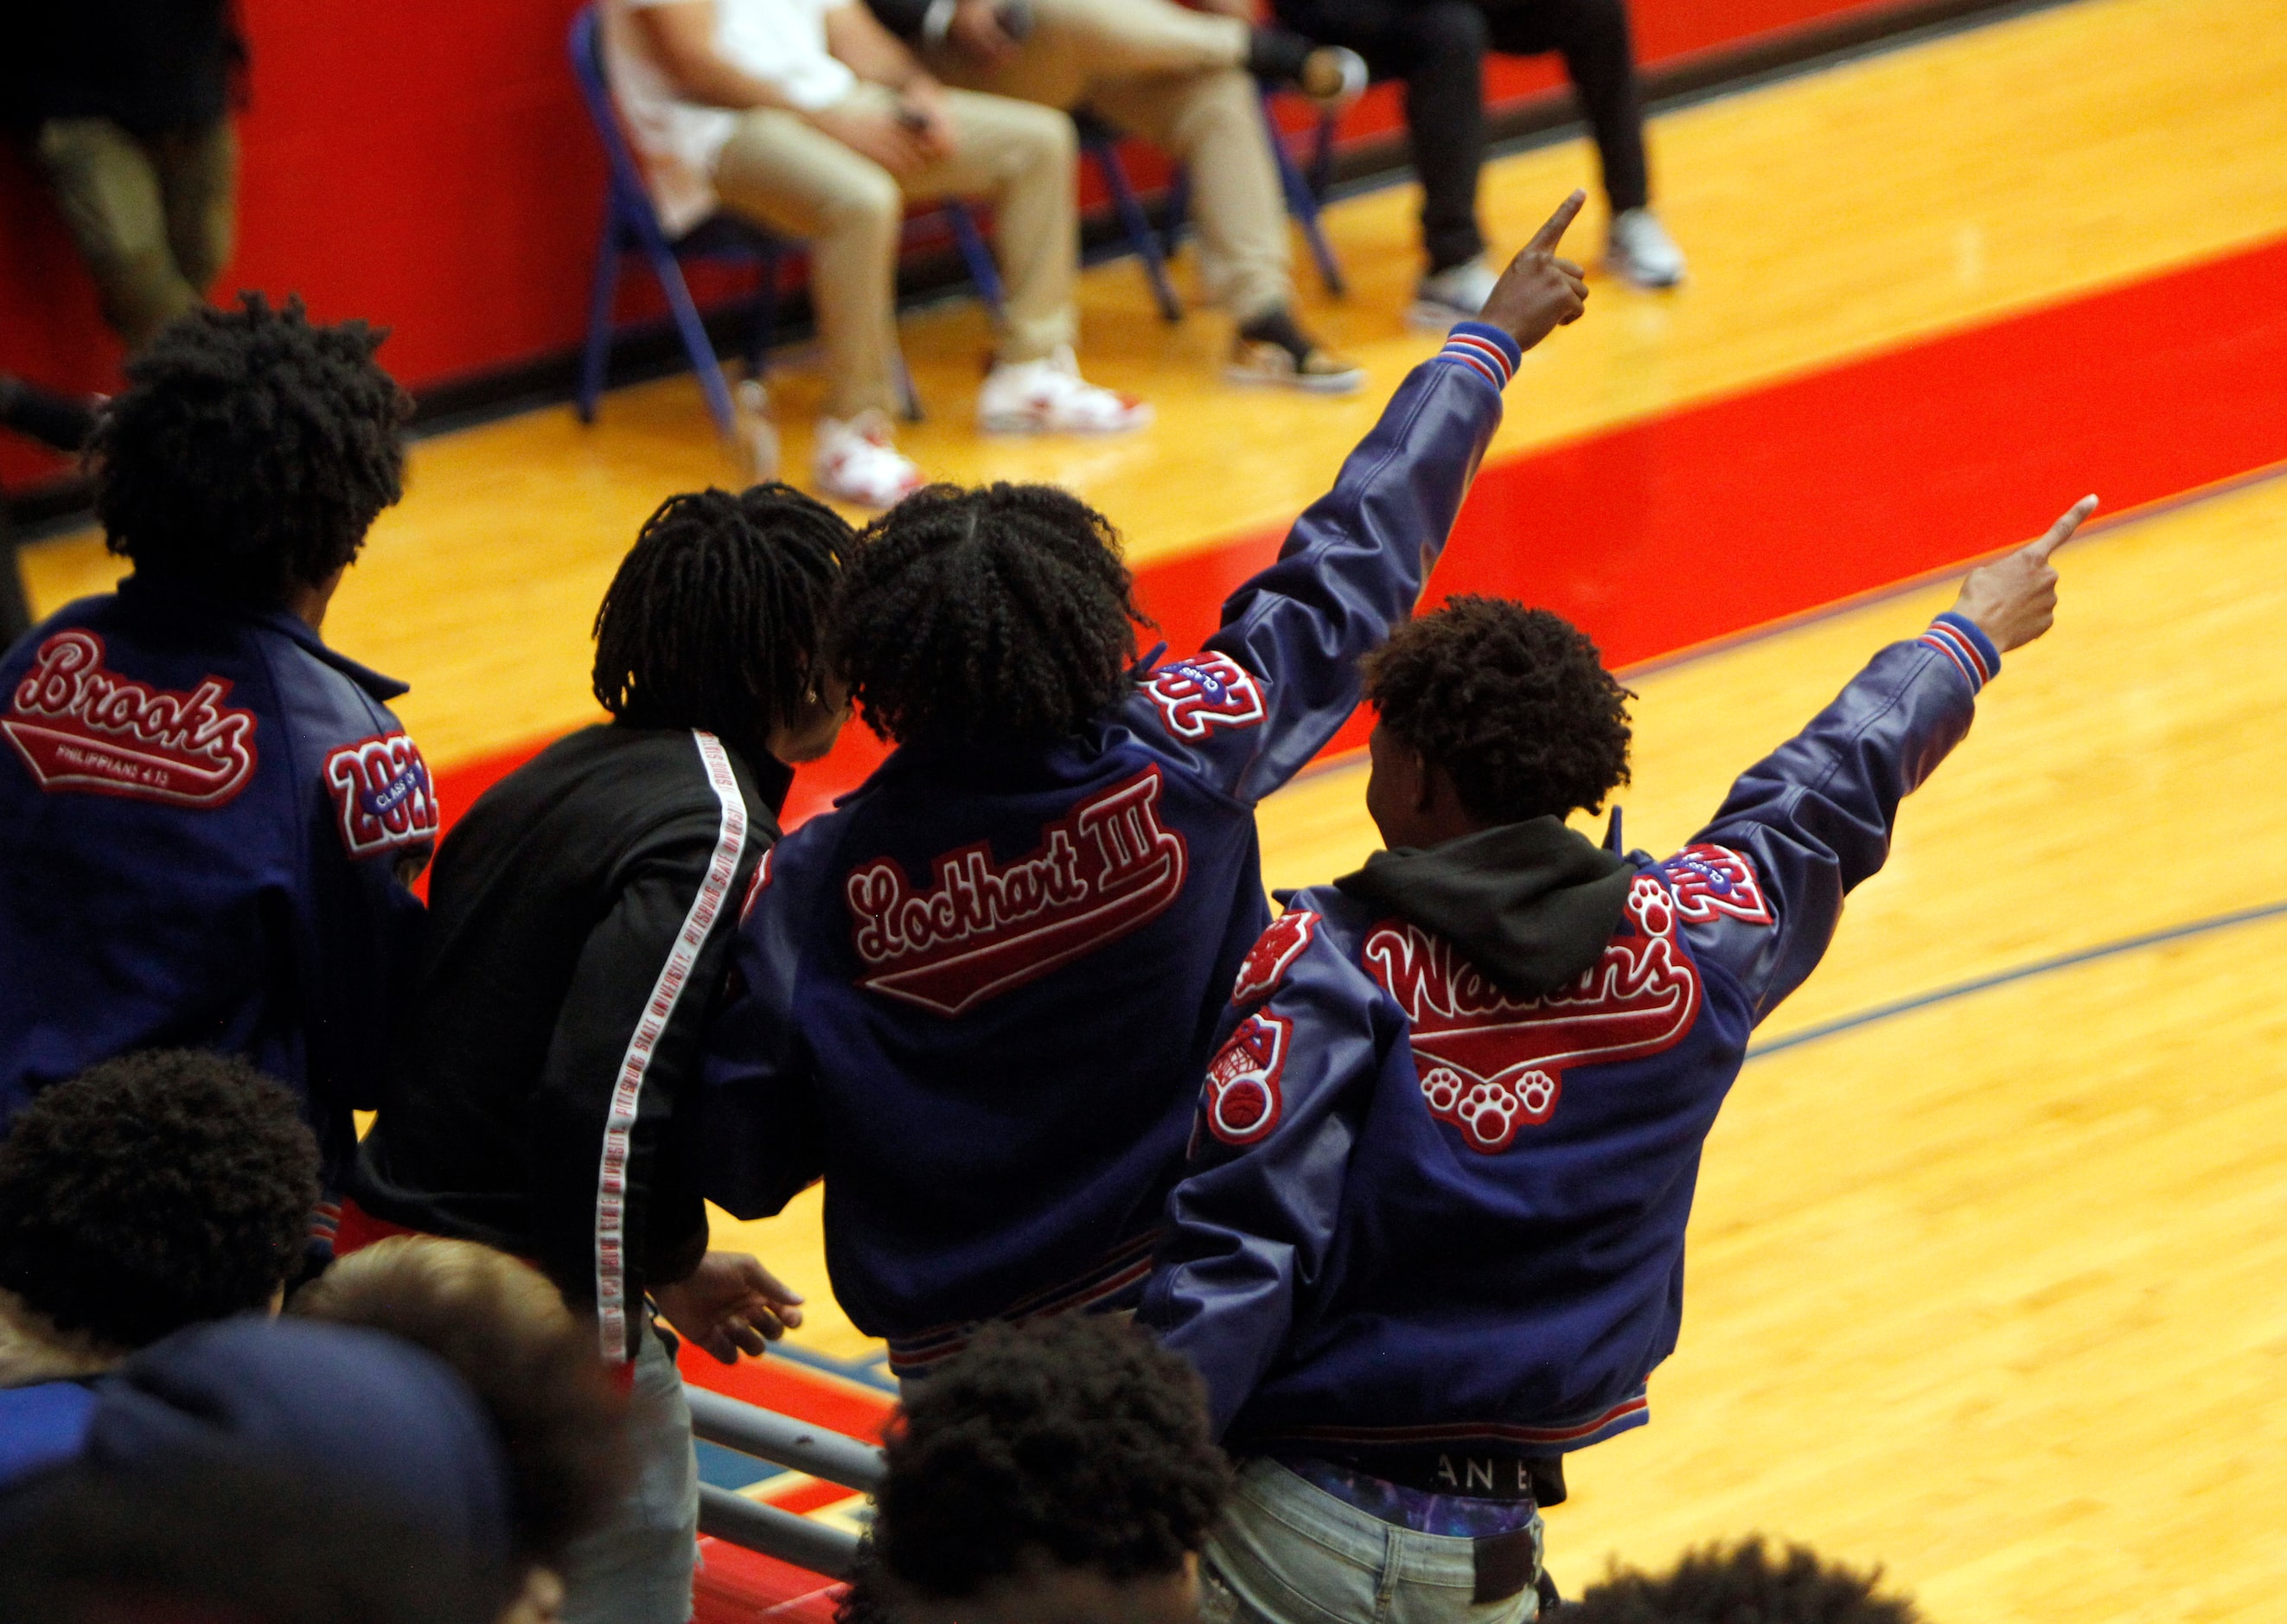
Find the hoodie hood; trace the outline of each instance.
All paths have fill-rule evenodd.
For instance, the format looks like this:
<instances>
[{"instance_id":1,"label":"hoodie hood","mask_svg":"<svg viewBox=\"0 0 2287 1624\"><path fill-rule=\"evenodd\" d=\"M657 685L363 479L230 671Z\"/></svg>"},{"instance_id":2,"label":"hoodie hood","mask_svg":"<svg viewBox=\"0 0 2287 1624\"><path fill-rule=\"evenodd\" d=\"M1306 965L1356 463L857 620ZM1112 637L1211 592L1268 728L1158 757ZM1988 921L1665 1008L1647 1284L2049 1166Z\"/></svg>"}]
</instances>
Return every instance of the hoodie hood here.
<instances>
[{"instance_id":1,"label":"hoodie hood","mask_svg":"<svg viewBox=\"0 0 2287 1624\"><path fill-rule=\"evenodd\" d=\"M1427 850L1404 848L1377 852L1361 869L1333 882L1343 893L1368 906L1396 915L1453 942L1477 969L1512 996L1537 998L1562 986L1595 962L1619 923L1633 875L1629 864L1550 815L1468 835Z\"/></svg>"}]
</instances>

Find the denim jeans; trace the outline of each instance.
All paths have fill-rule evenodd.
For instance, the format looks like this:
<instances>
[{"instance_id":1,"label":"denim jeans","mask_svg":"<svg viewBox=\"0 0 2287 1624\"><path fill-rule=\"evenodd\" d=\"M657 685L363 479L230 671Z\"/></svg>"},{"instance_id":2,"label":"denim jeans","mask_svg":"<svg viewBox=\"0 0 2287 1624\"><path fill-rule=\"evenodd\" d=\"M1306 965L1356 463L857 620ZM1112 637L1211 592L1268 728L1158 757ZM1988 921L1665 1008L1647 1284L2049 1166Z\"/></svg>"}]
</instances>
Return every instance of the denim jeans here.
<instances>
[{"instance_id":1,"label":"denim jeans","mask_svg":"<svg viewBox=\"0 0 2287 1624\"><path fill-rule=\"evenodd\" d=\"M638 1470L629 1489L602 1526L580 1540L567 1554L563 1575L566 1591L560 1624L684 1624L691 1617L700 1491L690 1415L677 1371L656 1327L645 1334L634 1366L629 1430Z\"/></svg>"},{"instance_id":2,"label":"denim jeans","mask_svg":"<svg viewBox=\"0 0 2287 1624\"><path fill-rule=\"evenodd\" d=\"M1202 1617L1206 1624L1529 1624L1539 1613L1538 1596L1530 1576L1515 1595L1479 1603L1479 1542L1465 1537L1423 1533L1381 1520L1321 1490L1275 1461L1257 1457L1241 1463L1235 1494L1205 1549ZM1536 1512L1530 1524L1533 1574L1539 1571L1542 1526Z\"/></svg>"}]
</instances>

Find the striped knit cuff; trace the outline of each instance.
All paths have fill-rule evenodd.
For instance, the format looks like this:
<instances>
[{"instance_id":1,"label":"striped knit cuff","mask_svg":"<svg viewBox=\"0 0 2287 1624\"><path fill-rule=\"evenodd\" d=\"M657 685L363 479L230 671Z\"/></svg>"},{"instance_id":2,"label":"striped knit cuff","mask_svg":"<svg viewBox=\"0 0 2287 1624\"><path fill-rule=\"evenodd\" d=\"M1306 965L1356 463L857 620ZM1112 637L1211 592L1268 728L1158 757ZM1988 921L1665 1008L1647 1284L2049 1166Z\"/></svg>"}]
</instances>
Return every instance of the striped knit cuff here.
<instances>
[{"instance_id":1,"label":"striped knit cuff","mask_svg":"<svg viewBox=\"0 0 2287 1624\"><path fill-rule=\"evenodd\" d=\"M1918 641L1947 655L1967 679L1974 695L1999 672L2000 655L1984 631L1966 617L1949 610L1940 614Z\"/></svg>"},{"instance_id":2,"label":"striped knit cuff","mask_svg":"<svg viewBox=\"0 0 2287 1624\"><path fill-rule=\"evenodd\" d=\"M1478 321L1463 321L1453 326L1443 348L1434 359L1469 367L1493 385L1497 391L1503 389L1520 364L1523 352L1509 335L1496 326Z\"/></svg>"}]
</instances>

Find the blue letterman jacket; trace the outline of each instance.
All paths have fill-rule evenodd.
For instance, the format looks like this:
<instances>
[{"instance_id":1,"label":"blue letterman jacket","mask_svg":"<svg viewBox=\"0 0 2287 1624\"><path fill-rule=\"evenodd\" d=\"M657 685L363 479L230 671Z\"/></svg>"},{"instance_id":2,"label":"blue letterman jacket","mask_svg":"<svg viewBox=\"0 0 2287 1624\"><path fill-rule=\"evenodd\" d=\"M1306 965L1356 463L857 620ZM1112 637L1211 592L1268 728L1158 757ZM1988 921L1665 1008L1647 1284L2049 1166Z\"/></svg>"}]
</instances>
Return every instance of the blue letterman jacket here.
<instances>
[{"instance_id":1,"label":"blue letterman jacket","mask_svg":"<svg viewBox=\"0 0 2287 1624\"><path fill-rule=\"evenodd\" d=\"M1140 1317L1205 1373L1218 1430L1237 1452L1321 1457L1482 1491L1531 1460L1587 1446L1646 1421L1646 1378L1675 1345L1681 1319L1685 1232L1703 1142L1741 1065L1753 1029L1812 971L1832 938L1846 893L1885 861L1898 806L1964 735L1998 654L1974 625L1949 613L1919 639L1886 647L1806 729L1740 778L1715 817L1684 851L1661 862L1634 852L1625 907L1599 960L1556 991L1530 1001L1505 994L1445 939L1331 886L1300 891L1246 962L1220 1025L1183 1178Z\"/></svg>"},{"instance_id":2,"label":"blue letterman jacket","mask_svg":"<svg viewBox=\"0 0 2287 1624\"><path fill-rule=\"evenodd\" d=\"M355 1145L352 1108L375 1105L392 1006L423 912L406 883L429 855L438 821L427 766L384 702L406 689L336 653L292 614L249 612L204 596L194 585L140 570L112 594L75 601L25 637L0 661L0 850L8 864L0 915L0 1129L35 1094L93 1064L139 1048L194 1046L238 1054L300 1093L324 1158L328 1203Z\"/></svg>"},{"instance_id":3,"label":"blue letterman jacket","mask_svg":"<svg viewBox=\"0 0 2287 1624\"><path fill-rule=\"evenodd\" d=\"M861 1329L890 1339L893 1367L910 1374L959 1348L977 1321L1132 1301L1147 1271L1165 1197L1180 1168L1197 1081L1232 973L1267 921L1253 807L1313 757L1357 705L1359 660L1410 614L1500 416L1500 392L1520 353L1500 330L1467 323L1407 379L1326 495L1296 522L1276 562L1236 590L1200 654L1139 669L1130 693L1072 739L1041 751L957 755L900 749L856 792L775 847L745 901L730 1000L709 1032L700 1139L706 1193L742 1218L772 1214L822 1176L827 1259L836 1295Z\"/></svg>"}]
</instances>

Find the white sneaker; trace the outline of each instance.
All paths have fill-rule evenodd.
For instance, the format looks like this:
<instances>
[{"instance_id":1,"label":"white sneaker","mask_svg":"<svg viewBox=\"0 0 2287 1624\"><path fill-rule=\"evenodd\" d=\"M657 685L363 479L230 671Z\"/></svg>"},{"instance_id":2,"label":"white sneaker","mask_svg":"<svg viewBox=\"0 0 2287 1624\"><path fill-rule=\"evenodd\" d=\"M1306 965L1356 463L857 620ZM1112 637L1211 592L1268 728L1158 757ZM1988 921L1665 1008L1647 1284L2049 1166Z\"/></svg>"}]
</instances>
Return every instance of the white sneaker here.
<instances>
[{"instance_id":1,"label":"white sneaker","mask_svg":"<svg viewBox=\"0 0 2287 1624\"><path fill-rule=\"evenodd\" d=\"M1478 318L1498 281L1498 275L1482 255L1424 278L1418 285L1415 298L1406 315L1409 327L1443 332L1456 321Z\"/></svg>"},{"instance_id":2,"label":"white sneaker","mask_svg":"<svg viewBox=\"0 0 2287 1624\"><path fill-rule=\"evenodd\" d=\"M1648 291L1674 288L1683 280L1687 267L1684 257L1658 219L1646 207L1625 210L1611 219L1604 262L1606 270L1633 286Z\"/></svg>"},{"instance_id":3,"label":"white sneaker","mask_svg":"<svg viewBox=\"0 0 2287 1624\"><path fill-rule=\"evenodd\" d=\"M817 422L813 456L813 475L819 490L827 496L872 509L888 509L926 483L918 466L896 449L888 417L878 409L870 408L845 421L822 416Z\"/></svg>"},{"instance_id":4,"label":"white sneaker","mask_svg":"<svg viewBox=\"0 0 2287 1624\"><path fill-rule=\"evenodd\" d=\"M1152 421L1152 408L1136 398L1088 384L1080 376L1072 348L1065 345L1047 359L1028 362L995 364L978 392L977 412L980 429L987 434L1112 433L1140 428Z\"/></svg>"}]
</instances>

